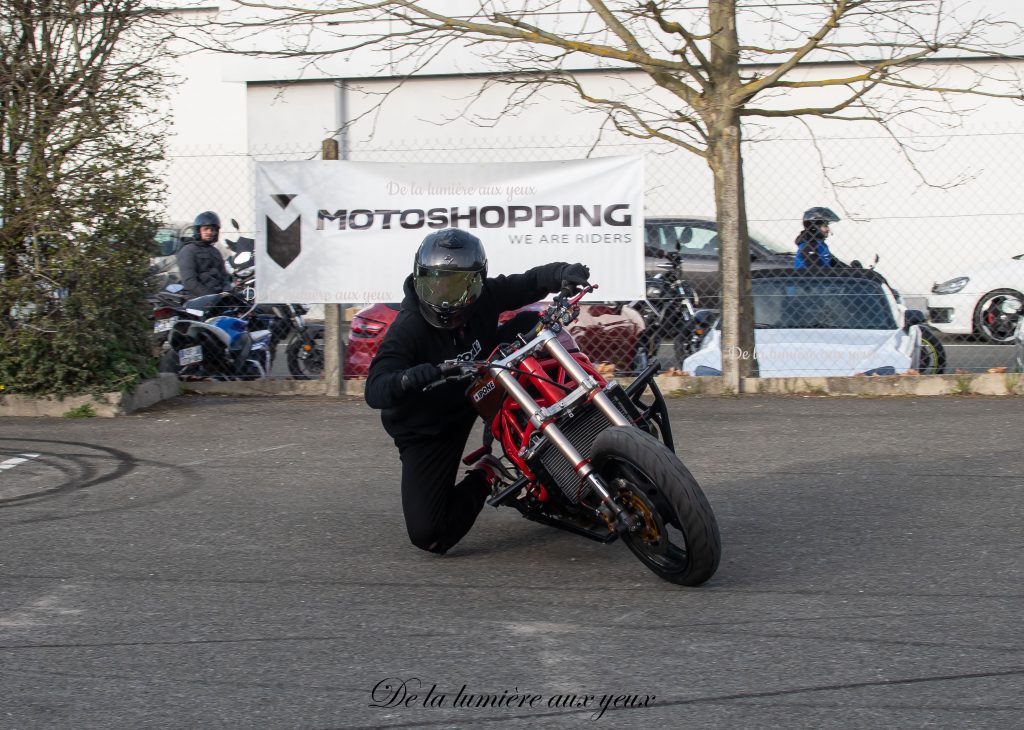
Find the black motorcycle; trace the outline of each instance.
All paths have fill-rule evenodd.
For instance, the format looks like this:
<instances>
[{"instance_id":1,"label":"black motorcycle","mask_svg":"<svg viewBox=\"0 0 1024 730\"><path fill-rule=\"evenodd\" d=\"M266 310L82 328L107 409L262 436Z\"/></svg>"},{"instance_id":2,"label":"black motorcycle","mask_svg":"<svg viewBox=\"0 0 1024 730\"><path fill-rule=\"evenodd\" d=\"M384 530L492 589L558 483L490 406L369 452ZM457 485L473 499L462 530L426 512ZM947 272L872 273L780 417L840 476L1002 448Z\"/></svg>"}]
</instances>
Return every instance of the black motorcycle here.
<instances>
[{"instance_id":1,"label":"black motorcycle","mask_svg":"<svg viewBox=\"0 0 1024 730\"><path fill-rule=\"evenodd\" d=\"M636 369L642 370L650 360L656 357L659 348L664 341L672 340L676 348L676 359L681 361L679 350L680 344L689 342L688 336L680 336L692 332L695 304L699 301L694 286L682 275L682 256L677 252L665 252L666 262L657 264L659 272L646 278L645 298L629 303L644 319L645 327L639 338Z\"/></svg>"},{"instance_id":2,"label":"black motorcycle","mask_svg":"<svg viewBox=\"0 0 1024 730\"><path fill-rule=\"evenodd\" d=\"M233 291L252 308L245 316L250 322L250 329L255 331L266 330L271 333L271 352L275 354L280 344L286 342L285 353L289 372L294 379L318 379L324 368L324 327L317 324L305 324L304 315L308 313L308 308L300 304L277 303L271 304L255 304L255 275L254 242L252 238L240 236L235 240L226 240L227 247L233 252L228 261L233 271ZM238 230L238 223L232 218L232 225Z\"/></svg>"}]
</instances>

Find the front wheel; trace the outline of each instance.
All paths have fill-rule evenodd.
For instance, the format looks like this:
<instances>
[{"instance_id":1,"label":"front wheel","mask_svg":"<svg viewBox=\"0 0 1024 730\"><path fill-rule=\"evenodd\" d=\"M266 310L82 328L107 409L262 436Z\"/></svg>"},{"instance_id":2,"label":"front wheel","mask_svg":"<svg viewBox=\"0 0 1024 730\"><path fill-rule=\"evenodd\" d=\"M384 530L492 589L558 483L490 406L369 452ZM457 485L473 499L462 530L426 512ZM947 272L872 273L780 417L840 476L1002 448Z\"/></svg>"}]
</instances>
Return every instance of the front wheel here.
<instances>
[{"instance_id":1,"label":"front wheel","mask_svg":"<svg viewBox=\"0 0 1024 730\"><path fill-rule=\"evenodd\" d=\"M287 346L286 353L288 369L294 379L315 379L320 378L324 367L324 331L322 326L316 325L310 325L305 328L304 332L299 332L293 335Z\"/></svg>"},{"instance_id":2,"label":"front wheel","mask_svg":"<svg viewBox=\"0 0 1024 730\"><path fill-rule=\"evenodd\" d=\"M944 347L935 331L927 327L921 327L921 347L919 367L919 372L926 375L937 374L942 374L946 372L946 355Z\"/></svg>"},{"instance_id":3,"label":"front wheel","mask_svg":"<svg viewBox=\"0 0 1024 730\"><path fill-rule=\"evenodd\" d=\"M1004 344L1013 342L1015 335L1016 327L1020 314L1005 309L1003 305L1009 299L1021 300L1022 296L1020 292L1010 289L997 289L987 293L979 300L974 313L974 331L986 341L997 344Z\"/></svg>"},{"instance_id":4,"label":"front wheel","mask_svg":"<svg viewBox=\"0 0 1024 730\"><path fill-rule=\"evenodd\" d=\"M674 583L689 586L701 585L714 575L721 557L721 541L715 516L700 486L672 451L653 437L633 427L612 427L602 431L593 444L592 463L620 504L633 515L640 518L638 528L623 535L623 540L634 554L659 577Z\"/></svg>"}]
</instances>

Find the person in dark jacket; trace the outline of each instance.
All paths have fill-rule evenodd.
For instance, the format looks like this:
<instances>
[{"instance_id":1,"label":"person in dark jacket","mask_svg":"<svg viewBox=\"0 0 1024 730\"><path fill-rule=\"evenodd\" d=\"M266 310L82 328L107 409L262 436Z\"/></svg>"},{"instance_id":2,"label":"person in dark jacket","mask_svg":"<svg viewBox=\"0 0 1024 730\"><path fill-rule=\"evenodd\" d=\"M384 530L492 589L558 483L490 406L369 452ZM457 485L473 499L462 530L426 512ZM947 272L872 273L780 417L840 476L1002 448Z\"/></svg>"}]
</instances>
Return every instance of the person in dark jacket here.
<instances>
[{"instance_id":1,"label":"person in dark jacket","mask_svg":"<svg viewBox=\"0 0 1024 730\"><path fill-rule=\"evenodd\" d=\"M193 224L194 238L188 239L178 251L176 257L181 283L192 296L200 296L228 291L230 287L230 280L222 254L214 245L219 238L220 220L216 213L208 210L197 215Z\"/></svg>"},{"instance_id":2,"label":"person in dark jacket","mask_svg":"<svg viewBox=\"0 0 1024 730\"><path fill-rule=\"evenodd\" d=\"M797 251L794 261L794 269L799 270L815 270L828 269L841 264L832 254L826 241L830 233L830 224L841 220L831 209L824 207L813 207L803 213L803 228L796 238Z\"/></svg>"},{"instance_id":3,"label":"person in dark jacket","mask_svg":"<svg viewBox=\"0 0 1024 730\"><path fill-rule=\"evenodd\" d=\"M365 400L370 407L381 410L382 425L397 446L402 467L401 490L403 511L411 543L424 550L443 555L470 530L502 468L496 457L486 455L457 483L461 457L477 416L464 394L466 383L445 383L424 393L424 387L443 379L438 363L456 359L475 360L486 358L500 341L498 315L540 300L547 294L559 291L564 283L583 286L590 277L586 265L555 262L512 275L487 278L487 259L481 240L460 229L447 229L428 234L415 255L414 272L405 280L402 306L371 363L365 388Z\"/></svg>"}]
</instances>

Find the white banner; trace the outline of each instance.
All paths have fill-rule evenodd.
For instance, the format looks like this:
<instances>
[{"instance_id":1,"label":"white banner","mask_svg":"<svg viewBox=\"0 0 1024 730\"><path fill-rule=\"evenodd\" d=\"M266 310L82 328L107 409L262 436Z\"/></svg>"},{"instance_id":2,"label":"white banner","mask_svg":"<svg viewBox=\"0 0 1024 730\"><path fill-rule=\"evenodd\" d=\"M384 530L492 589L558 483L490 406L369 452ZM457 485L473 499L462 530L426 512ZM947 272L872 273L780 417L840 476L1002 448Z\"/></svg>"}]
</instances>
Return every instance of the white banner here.
<instances>
[{"instance_id":1,"label":"white banner","mask_svg":"<svg viewBox=\"0 0 1024 730\"><path fill-rule=\"evenodd\" d=\"M256 170L256 242L257 298L260 302L326 303L401 302L403 281L412 272L414 255L425 235L450 226L466 230L481 238L488 256L488 276L517 273L551 261L581 262L590 266L592 282L600 286L589 300L631 300L644 295L643 234L643 162L641 157L613 157L559 162L482 164L405 164L340 161L258 162Z\"/></svg>"}]
</instances>

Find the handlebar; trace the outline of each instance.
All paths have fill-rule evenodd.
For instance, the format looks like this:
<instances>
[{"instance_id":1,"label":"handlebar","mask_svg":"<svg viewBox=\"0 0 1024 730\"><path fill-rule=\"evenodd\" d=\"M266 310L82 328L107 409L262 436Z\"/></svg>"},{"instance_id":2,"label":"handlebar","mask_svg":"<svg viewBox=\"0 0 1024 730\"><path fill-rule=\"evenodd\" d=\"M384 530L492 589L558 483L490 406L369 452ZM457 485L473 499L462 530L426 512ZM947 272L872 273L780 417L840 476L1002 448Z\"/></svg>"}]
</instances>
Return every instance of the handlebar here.
<instances>
[{"instance_id":1,"label":"handlebar","mask_svg":"<svg viewBox=\"0 0 1024 730\"><path fill-rule=\"evenodd\" d=\"M581 286L567 283L563 281L561 293L565 296L575 295L567 300L567 305L571 307L576 305L584 296L598 289L599 285L590 283Z\"/></svg>"},{"instance_id":2,"label":"handlebar","mask_svg":"<svg viewBox=\"0 0 1024 730\"><path fill-rule=\"evenodd\" d=\"M554 299L551 306L545 309L538 324L538 331L546 326L552 328L556 333L563 326L571 323L578 313L578 304L583 297L599 288L597 284L574 285L563 280L561 292ZM461 360L441 362L438 366L443 376L427 385L422 390L427 392L447 383L474 377L491 363L486 360Z\"/></svg>"}]
</instances>

